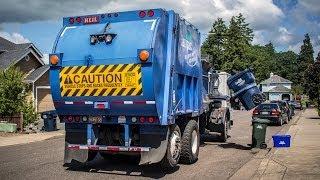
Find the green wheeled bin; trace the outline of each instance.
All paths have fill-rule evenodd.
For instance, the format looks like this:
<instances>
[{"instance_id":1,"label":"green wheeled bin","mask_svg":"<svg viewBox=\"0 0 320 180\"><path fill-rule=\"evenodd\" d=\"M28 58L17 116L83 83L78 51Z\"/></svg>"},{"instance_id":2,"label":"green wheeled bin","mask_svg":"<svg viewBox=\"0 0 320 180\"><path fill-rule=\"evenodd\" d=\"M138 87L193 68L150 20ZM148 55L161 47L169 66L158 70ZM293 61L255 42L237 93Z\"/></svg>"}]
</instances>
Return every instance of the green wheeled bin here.
<instances>
[{"instance_id":1,"label":"green wheeled bin","mask_svg":"<svg viewBox=\"0 0 320 180\"><path fill-rule=\"evenodd\" d=\"M256 118L252 120L252 148L259 148L263 149L267 148L267 145L265 141L266 134L266 130L268 125L270 122L270 121L266 119Z\"/></svg>"}]
</instances>

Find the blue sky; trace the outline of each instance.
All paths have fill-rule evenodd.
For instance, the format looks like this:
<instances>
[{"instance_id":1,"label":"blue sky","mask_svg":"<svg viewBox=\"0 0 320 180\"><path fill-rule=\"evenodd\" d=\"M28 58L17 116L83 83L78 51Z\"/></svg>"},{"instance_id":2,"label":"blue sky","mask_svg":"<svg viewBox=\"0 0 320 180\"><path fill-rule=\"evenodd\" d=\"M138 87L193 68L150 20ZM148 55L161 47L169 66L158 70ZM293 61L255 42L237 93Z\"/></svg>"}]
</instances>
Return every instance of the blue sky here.
<instances>
[{"instance_id":1,"label":"blue sky","mask_svg":"<svg viewBox=\"0 0 320 180\"><path fill-rule=\"evenodd\" d=\"M213 0L183 0L179 1L163 0L155 0L151 1L145 0L114 0L110 1L102 0L97 0L93 1L87 0L78 1L68 0L45 1L43 0L11 0L6 2L0 2L0 36L4 37L17 43L32 42L45 54L50 53L57 34L62 26L62 17L107 12L112 12L128 10L155 8L173 9L190 22L197 26L204 35L208 32L214 20L220 17L227 21L234 15L240 13L244 14L254 31L255 36L253 44L265 44L270 41L274 43L276 50L281 51L292 50L298 54L305 32L310 34L316 55L320 49L320 1L316 0Z\"/></svg>"}]
</instances>

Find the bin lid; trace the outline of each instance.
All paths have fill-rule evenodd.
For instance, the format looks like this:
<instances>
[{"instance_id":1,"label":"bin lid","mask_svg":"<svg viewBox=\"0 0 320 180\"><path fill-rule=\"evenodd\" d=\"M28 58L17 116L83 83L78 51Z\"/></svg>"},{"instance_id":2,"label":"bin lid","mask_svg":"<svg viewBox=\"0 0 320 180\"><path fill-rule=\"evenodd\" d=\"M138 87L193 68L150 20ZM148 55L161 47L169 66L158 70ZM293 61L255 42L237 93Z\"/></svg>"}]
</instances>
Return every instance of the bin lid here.
<instances>
[{"instance_id":1,"label":"bin lid","mask_svg":"<svg viewBox=\"0 0 320 180\"><path fill-rule=\"evenodd\" d=\"M266 124L270 123L270 120L261 118L255 118L251 121L254 123L256 122L257 123L262 123Z\"/></svg>"}]
</instances>

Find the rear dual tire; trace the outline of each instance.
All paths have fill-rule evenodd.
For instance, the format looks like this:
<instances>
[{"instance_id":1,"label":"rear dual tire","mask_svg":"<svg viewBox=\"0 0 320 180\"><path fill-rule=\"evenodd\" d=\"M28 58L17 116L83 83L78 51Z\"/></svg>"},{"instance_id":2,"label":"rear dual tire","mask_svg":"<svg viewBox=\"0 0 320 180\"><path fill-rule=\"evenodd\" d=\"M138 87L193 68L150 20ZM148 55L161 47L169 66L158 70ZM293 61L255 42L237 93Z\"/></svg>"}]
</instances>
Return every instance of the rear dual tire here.
<instances>
[{"instance_id":1,"label":"rear dual tire","mask_svg":"<svg viewBox=\"0 0 320 180\"><path fill-rule=\"evenodd\" d=\"M181 133L180 129L178 125L172 125L170 128L166 153L161 162L161 166L166 169L169 169L174 167L177 166L178 163L180 158L181 150Z\"/></svg>"},{"instance_id":2,"label":"rear dual tire","mask_svg":"<svg viewBox=\"0 0 320 180\"><path fill-rule=\"evenodd\" d=\"M199 149L200 141L200 137L198 123L194 120L190 120L186 126L183 133L182 140L182 144L181 153L180 162L186 164L190 164L195 163L198 159Z\"/></svg>"}]
</instances>

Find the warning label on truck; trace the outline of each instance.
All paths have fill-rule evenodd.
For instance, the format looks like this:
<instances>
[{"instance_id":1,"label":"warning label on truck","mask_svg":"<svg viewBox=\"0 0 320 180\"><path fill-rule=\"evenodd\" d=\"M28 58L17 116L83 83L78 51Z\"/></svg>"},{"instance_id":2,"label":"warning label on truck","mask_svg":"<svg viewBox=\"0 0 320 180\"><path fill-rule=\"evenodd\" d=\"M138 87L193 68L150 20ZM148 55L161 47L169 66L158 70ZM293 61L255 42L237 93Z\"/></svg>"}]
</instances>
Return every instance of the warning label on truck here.
<instances>
[{"instance_id":1,"label":"warning label on truck","mask_svg":"<svg viewBox=\"0 0 320 180\"><path fill-rule=\"evenodd\" d=\"M63 67L60 72L60 84L61 96L71 97L76 96L133 96L142 95L141 64L118 64L116 65L105 65L83 66L75 66Z\"/></svg>"}]
</instances>

